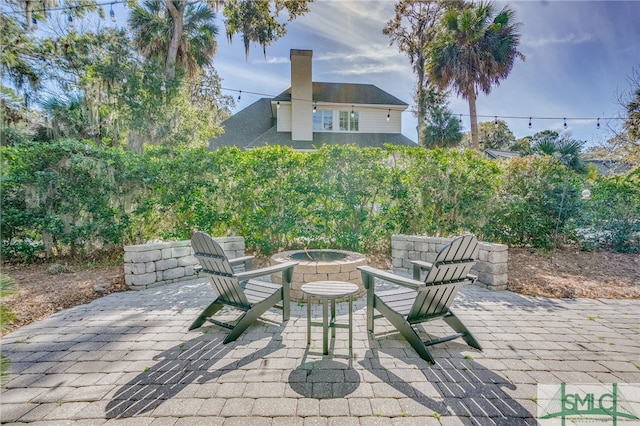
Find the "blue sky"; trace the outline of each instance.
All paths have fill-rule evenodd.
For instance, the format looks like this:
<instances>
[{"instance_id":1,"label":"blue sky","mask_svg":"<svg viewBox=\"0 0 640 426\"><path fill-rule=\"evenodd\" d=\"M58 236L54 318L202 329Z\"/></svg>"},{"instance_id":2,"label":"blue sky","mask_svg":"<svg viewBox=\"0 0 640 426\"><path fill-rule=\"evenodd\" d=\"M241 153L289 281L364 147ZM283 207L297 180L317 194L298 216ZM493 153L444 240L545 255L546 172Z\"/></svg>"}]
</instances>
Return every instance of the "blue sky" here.
<instances>
[{"instance_id":1,"label":"blue sky","mask_svg":"<svg viewBox=\"0 0 640 426\"><path fill-rule=\"evenodd\" d=\"M620 121L601 120L601 130L596 129L596 117L620 117L623 113L615 94L630 90L628 79L633 68L640 69L640 1L511 1L510 5L516 12L516 19L522 23L520 51L526 56L526 61L517 61L509 77L487 96L480 94L478 101L478 114L490 116L479 121L493 121L493 117L522 116L526 119L504 119L518 138L546 129L565 131L563 117L567 117L567 129L574 138L587 141L589 145L599 144L612 135L607 126L619 127ZM228 44L223 35L219 38L219 52L214 61L224 88L242 90L243 94L235 110L243 109L260 97L246 92L276 95L290 86L289 49L313 49L313 81L365 83L375 85L412 105L415 81L408 59L382 33L385 22L393 16L394 1L388 0L371 1L367 0L318 0L310 4L310 13L288 25L287 35L269 47L265 58L260 46L253 46L247 59L240 37ZM449 107L456 114L462 114L465 131L469 129L467 101L451 94ZM409 110L403 116L403 134L416 141L416 119ZM542 120L535 117L557 118L552 120ZM528 117L534 117L530 129ZM224 24L219 20L222 34Z\"/></svg>"}]
</instances>

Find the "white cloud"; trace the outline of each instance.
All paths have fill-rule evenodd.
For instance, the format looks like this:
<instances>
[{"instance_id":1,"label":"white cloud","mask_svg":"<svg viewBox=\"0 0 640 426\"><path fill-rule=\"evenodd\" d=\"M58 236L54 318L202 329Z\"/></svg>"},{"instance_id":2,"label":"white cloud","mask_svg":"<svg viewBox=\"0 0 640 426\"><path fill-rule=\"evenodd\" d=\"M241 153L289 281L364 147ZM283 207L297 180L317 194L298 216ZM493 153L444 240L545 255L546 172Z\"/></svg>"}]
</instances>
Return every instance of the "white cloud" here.
<instances>
[{"instance_id":1,"label":"white cloud","mask_svg":"<svg viewBox=\"0 0 640 426\"><path fill-rule=\"evenodd\" d=\"M353 76L377 74L392 73L399 73L407 70L407 68L396 63L380 64L366 63L364 64L356 64L351 67L343 67L337 68L328 72L330 74Z\"/></svg>"},{"instance_id":2,"label":"white cloud","mask_svg":"<svg viewBox=\"0 0 640 426\"><path fill-rule=\"evenodd\" d=\"M282 56L277 57L267 58L266 60L258 62L261 64L265 63L268 64L278 64L289 63L290 58ZM253 63L257 63L257 61L253 61Z\"/></svg>"},{"instance_id":3,"label":"white cloud","mask_svg":"<svg viewBox=\"0 0 640 426\"><path fill-rule=\"evenodd\" d=\"M528 47L540 47L553 46L563 44L579 44L591 41L595 38L590 34L584 33L580 34L570 33L561 36L557 35L535 38L523 37L522 44Z\"/></svg>"}]
</instances>

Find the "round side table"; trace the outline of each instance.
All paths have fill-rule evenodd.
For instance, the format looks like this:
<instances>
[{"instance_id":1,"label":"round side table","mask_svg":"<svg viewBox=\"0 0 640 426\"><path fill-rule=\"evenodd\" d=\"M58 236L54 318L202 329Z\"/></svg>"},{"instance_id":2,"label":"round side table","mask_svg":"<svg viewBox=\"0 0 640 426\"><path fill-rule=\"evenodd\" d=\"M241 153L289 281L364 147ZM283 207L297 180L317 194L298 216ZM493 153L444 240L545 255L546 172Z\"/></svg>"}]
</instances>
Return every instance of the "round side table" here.
<instances>
[{"instance_id":1,"label":"round side table","mask_svg":"<svg viewBox=\"0 0 640 426\"><path fill-rule=\"evenodd\" d=\"M349 331L349 356L352 357L352 346L353 334L352 330L353 308L353 295L358 292L358 286L351 283L339 281L316 281L301 285L301 290L307 297L307 345L311 344L311 326L322 326L323 330L323 354L328 355L328 329L332 328L332 338L335 338L335 328L347 328ZM341 297L348 297L349 313L348 323L336 323L335 319L336 313L336 299ZM311 318L311 306L312 298L316 298L322 300L322 322L314 322ZM328 306L329 300L331 303L331 316L329 319L328 310Z\"/></svg>"}]
</instances>

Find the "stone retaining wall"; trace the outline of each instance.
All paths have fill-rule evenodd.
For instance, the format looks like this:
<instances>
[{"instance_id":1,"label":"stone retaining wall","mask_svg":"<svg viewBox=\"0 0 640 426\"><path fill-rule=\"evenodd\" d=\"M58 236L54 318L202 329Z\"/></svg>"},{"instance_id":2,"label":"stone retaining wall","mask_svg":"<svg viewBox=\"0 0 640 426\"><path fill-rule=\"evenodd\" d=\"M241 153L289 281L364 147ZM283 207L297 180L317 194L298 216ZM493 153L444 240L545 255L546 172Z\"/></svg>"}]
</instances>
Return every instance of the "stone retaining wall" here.
<instances>
[{"instance_id":1,"label":"stone retaining wall","mask_svg":"<svg viewBox=\"0 0 640 426\"><path fill-rule=\"evenodd\" d=\"M442 247L453 239L445 238L404 235L392 235L392 262L394 270L411 274L413 270L410 260L419 260L433 263L437 254ZM476 282L491 290L506 290L508 280L508 245L480 242L478 260L471 272L479 277Z\"/></svg>"},{"instance_id":2,"label":"stone retaining wall","mask_svg":"<svg viewBox=\"0 0 640 426\"><path fill-rule=\"evenodd\" d=\"M194 266L198 263L194 256L190 240L183 241L164 242L125 246L124 261L125 284L134 291L195 278ZM243 237L223 237L214 239L221 245L227 256L231 259L244 256L245 243Z\"/></svg>"}]
</instances>

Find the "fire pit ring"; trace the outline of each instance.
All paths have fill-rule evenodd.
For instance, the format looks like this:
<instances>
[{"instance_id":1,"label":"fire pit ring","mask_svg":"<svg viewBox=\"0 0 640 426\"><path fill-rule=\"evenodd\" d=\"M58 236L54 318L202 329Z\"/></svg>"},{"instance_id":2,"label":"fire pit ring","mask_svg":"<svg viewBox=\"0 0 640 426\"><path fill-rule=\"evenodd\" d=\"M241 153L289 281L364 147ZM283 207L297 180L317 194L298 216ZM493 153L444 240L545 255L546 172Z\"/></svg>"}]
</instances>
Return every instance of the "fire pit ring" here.
<instances>
[{"instance_id":1,"label":"fire pit ring","mask_svg":"<svg viewBox=\"0 0 640 426\"><path fill-rule=\"evenodd\" d=\"M275 265L295 260L298 264L294 269L290 295L292 300L302 300L303 296L300 287L306 283L316 281L341 281L348 282L358 285L359 289L356 298L364 295L365 291L358 266L367 265L368 261L364 255L359 253L341 250L325 249L311 249L307 250L295 250L276 253L270 258L270 264ZM282 283L282 274L278 273L271 276L271 280L276 283Z\"/></svg>"}]
</instances>

